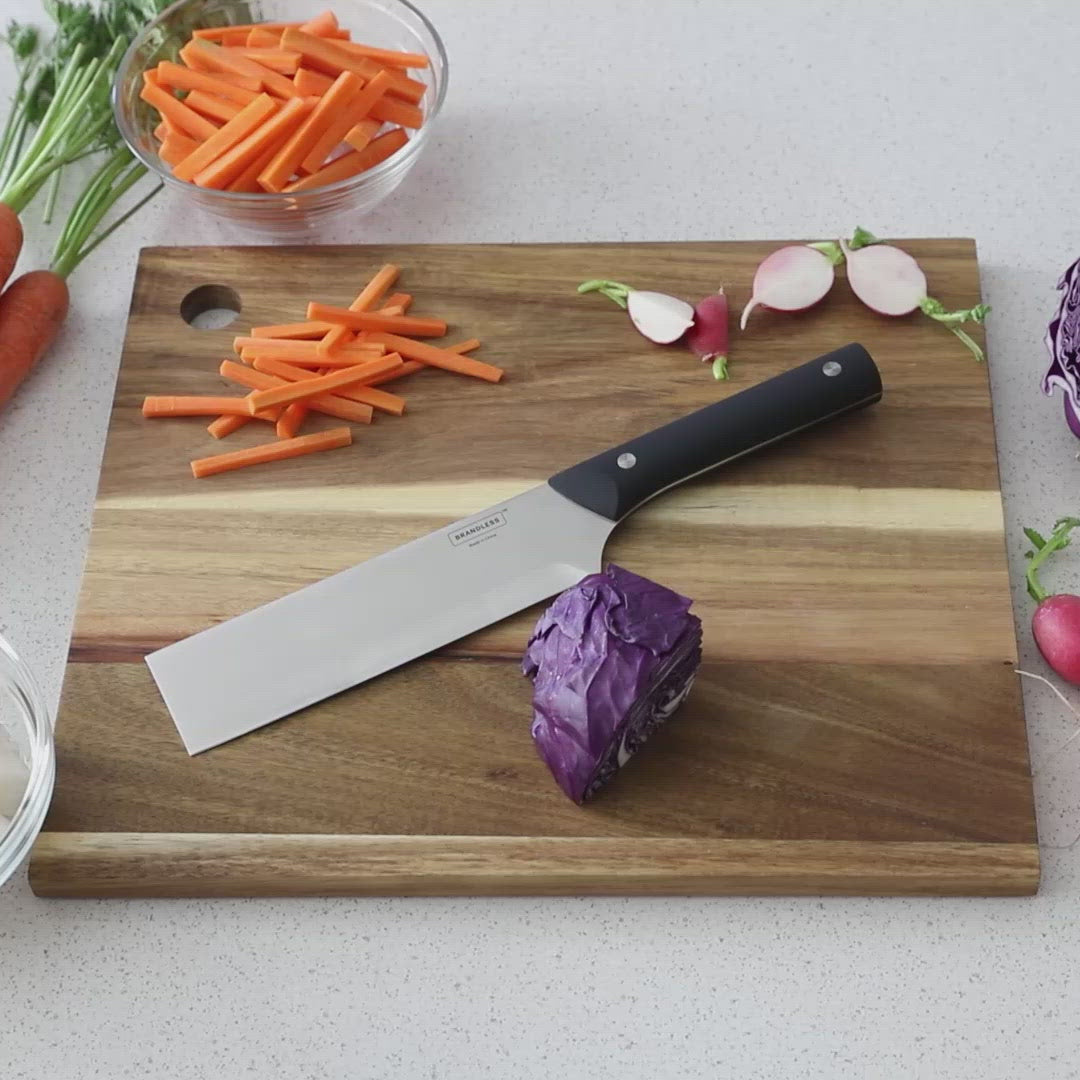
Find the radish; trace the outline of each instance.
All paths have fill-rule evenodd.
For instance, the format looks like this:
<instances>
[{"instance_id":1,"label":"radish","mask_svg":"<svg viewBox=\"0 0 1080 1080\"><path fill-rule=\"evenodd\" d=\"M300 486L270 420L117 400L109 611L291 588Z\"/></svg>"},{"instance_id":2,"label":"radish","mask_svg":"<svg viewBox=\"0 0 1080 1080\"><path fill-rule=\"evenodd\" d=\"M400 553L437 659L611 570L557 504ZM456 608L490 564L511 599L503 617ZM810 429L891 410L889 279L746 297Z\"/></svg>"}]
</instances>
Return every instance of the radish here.
<instances>
[{"instance_id":1,"label":"radish","mask_svg":"<svg viewBox=\"0 0 1080 1080\"><path fill-rule=\"evenodd\" d=\"M927 295L927 279L917 261L909 254L894 246L880 242L874 235L857 227L850 242L842 239L838 242L847 261L848 281L854 293L867 306L880 314L892 317L904 316L918 309L931 318L941 323L957 336L980 362L984 359L983 352L976 342L959 327L969 321L981 324L990 309L983 303L969 309L947 312L941 303Z\"/></svg>"},{"instance_id":2,"label":"radish","mask_svg":"<svg viewBox=\"0 0 1080 1080\"><path fill-rule=\"evenodd\" d=\"M722 287L717 292L702 299L694 308L694 323L686 335L687 346L703 361L711 361L714 378L721 381L727 378L728 325L729 313L727 300Z\"/></svg>"},{"instance_id":3,"label":"radish","mask_svg":"<svg viewBox=\"0 0 1080 1080\"><path fill-rule=\"evenodd\" d=\"M1026 577L1028 592L1038 605L1032 619L1032 631L1037 646L1050 667L1064 679L1073 684L1080 685L1080 596L1069 594L1050 595L1038 580L1038 570L1051 554L1069 544L1069 533L1080 524L1080 518L1067 517L1057 521L1049 538L1045 539L1035 529L1025 528L1024 533L1034 546L1034 550L1027 552L1028 566Z\"/></svg>"},{"instance_id":4,"label":"radish","mask_svg":"<svg viewBox=\"0 0 1080 1080\"><path fill-rule=\"evenodd\" d=\"M670 344L680 339L694 323L694 309L686 301L658 292L636 290L618 282L597 279L584 282L577 288L579 293L599 291L627 311L636 329L644 336L655 343Z\"/></svg>"},{"instance_id":5,"label":"radish","mask_svg":"<svg viewBox=\"0 0 1080 1080\"><path fill-rule=\"evenodd\" d=\"M807 309L822 300L832 287L835 277L835 266L843 260L836 243L825 242L820 244L785 246L766 257L759 265L754 276L751 299L741 312L740 329L745 329L750 314L754 308L760 305L780 311L795 312Z\"/></svg>"}]
</instances>

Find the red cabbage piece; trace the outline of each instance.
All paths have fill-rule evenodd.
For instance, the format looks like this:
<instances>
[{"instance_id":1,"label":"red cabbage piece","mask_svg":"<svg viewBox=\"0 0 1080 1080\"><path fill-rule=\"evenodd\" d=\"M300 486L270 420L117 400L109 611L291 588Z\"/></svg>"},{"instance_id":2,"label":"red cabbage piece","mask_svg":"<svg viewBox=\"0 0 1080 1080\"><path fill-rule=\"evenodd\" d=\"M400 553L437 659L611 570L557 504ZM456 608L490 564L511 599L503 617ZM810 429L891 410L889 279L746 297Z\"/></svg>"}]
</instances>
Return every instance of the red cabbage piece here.
<instances>
[{"instance_id":1,"label":"red cabbage piece","mask_svg":"<svg viewBox=\"0 0 1080 1080\"><path fill-rule=\"evenodd\" d=\"M1063 292L1057 312L1050 323L1044 340L1051 357L1051 363L1043 382L1043 391L1049 395L1056 386L1063 390L1066 421L1073 434L1080 438L1080 260L1076 260L1063 274L1057 285Z\"/></svg>"},{"instance_id":2,"label":"red cabbage piece","mask_svg":"<svg viewBox=\"0 0 1080 1080\"><path fill-rule=\"evenodd\" d=\"M692 601L651 581L611 564L603 573L590 575L558 597L541 617L526 649L522 670L534 683L532 736L539 752L561 788L574 802L582 803L606 783L686 698L701 660L701 621L689 611Z\"/></svg>"}]
</instances>

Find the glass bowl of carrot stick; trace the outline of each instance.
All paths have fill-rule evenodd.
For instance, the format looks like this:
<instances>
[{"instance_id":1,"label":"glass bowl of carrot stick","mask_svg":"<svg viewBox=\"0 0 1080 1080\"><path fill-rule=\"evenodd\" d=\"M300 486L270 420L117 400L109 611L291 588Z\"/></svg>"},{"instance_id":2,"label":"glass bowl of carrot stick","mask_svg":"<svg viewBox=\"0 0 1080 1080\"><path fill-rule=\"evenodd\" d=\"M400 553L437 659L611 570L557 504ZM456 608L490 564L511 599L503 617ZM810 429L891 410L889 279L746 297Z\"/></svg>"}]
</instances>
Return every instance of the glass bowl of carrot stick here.
<instances>
[{"instance_id":1,"label":"glass bowl of carrot stick","mask_svg":"<svg viewBox=\"0 0 1080 1080\"><path fill-rule=\"evenodd\" d=\"M300 235L324 223L370 212L399 186L422 152L445 98L448 68L444 44L427 18L407 0L339 0L331 10L321 10L309 0L178 0L135 38L119 66L112 99L118 127L133 153L173 191L212 214L248 230L283 235Z\"/></svg>"}]
</instances>

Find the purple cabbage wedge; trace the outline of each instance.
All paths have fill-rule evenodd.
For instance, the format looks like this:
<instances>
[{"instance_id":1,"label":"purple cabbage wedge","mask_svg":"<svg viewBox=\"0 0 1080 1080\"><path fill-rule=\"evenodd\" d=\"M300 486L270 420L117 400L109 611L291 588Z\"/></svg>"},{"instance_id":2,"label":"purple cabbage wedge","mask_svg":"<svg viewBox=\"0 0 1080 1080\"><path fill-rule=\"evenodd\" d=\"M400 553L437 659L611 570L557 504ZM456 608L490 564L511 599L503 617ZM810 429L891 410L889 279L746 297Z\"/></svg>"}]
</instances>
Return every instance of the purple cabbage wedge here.
<instances>
[{"instance_id":1,"label":"purple cabbage wedge","mask_svg":"<svg viewBox=\"0 0 1080 1080\"><path fill-rule=\"evenodd\" d=\"M1043 391L1050 396L1056 386L1063 390L1065 418L1071 431L1080 439L1080 258L1063 273L1057 285L1063 292L1057 312L1050 323L1044 340L1051 357L1051 363L1043 382Z\"/></svg>"},{"instance_id":2,"label":"purple cabbage wedge","mask_svg":"<svg viewBox=\"0 0 1080 1080\"><path fill-rule=\"evenodd\" d=\"M590 575L555 599L539 620L524 656L523 671L534 683L532 736L539 752L562 790L580 804L601 788L680 705L688 693L701 660L701 621L689 611L692 601L653 582L611 564L604 573Z\"/></svg>"}]
</instances>

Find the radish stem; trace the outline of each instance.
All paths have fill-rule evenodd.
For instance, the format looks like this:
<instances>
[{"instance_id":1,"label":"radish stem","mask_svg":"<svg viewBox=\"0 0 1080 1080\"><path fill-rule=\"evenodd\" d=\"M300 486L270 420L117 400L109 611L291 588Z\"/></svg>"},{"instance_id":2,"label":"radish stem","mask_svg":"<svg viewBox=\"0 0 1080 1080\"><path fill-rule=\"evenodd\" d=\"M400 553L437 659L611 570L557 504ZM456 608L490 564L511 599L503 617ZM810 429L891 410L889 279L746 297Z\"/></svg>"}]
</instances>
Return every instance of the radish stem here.
<instances>
[{"instance_id":1,"label":"radish stem","mask_svg":"<svg viewBox=\"0 0 1080 1080\"><path fill-rule=\"evenodd\" d=\"M834 266L840 265L844 260L844 253L839 243L835 241L825 241L807 244L806 246L818 251L827 257Z\"/></svg>"},{"instance_id":2,"label":"radish stem","mask_svg":"<svg viewBox=\"0 0 1080 1080\"><path fill-rule=\"evenodd\" d=\"M1065 547L1070 543L1069 535L1072 530L1080 525L1080 518L1067 517L1058 520L1049 538L1045 540L1033 530L1025 529L1025 535L1033 542L1034 550L1025 554L1029 561L1025 577L1029 595L1039 604L1050 595L1038 579L1038 570L1051 554Z\"/></svg>"},{"instance_id":3,"label":"radish stem","mask_svg":"<svg viewBox=\"0 0 1080 1080\"><path fill-rule=\"evenodd\" d=\"M632 289L628 286L621 283L603 279L594 279L582 283L577 288L577 292L581 294L596 291L609 298L625 310L628 306L627 299Z\"/></svg>"}]
</instances>

